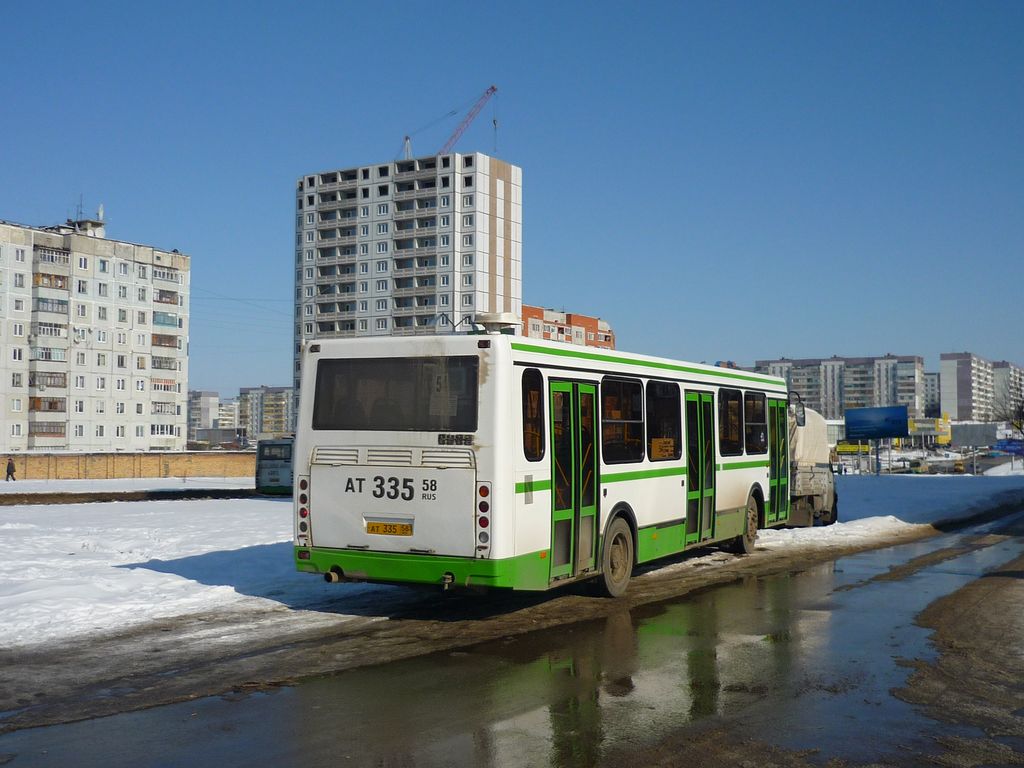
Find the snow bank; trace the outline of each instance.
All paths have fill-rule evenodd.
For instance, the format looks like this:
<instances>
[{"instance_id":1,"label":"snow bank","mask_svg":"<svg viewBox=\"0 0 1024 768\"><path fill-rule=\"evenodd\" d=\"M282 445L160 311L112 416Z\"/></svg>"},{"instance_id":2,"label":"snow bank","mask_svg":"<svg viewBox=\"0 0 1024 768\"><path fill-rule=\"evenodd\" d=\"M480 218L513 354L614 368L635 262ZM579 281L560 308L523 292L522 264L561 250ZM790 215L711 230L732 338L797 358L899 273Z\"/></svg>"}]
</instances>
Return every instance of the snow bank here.
<instances>
[{"instance_id":1,"label":"snow bank","mask_svg":"<svg viewBox=\"0 0 1024 768\"><path fill-rule=\"evenodd\" d=\"M295 572L292 564L290 499L249 498L236 500L195 500L0 507L0 647L40 643L123 629L157 619L206 612L312 610L330 600L335 611L350 596L400 589L368 585L328 585L312 575ZM1024 501L1024 477L908 476L844 476L837 478L841 522L831 527L761 532L758 545L771 550L797 545L825 547L884 540L908 526L942 520L1013 499Z\"/></svg>"}]
</instances>

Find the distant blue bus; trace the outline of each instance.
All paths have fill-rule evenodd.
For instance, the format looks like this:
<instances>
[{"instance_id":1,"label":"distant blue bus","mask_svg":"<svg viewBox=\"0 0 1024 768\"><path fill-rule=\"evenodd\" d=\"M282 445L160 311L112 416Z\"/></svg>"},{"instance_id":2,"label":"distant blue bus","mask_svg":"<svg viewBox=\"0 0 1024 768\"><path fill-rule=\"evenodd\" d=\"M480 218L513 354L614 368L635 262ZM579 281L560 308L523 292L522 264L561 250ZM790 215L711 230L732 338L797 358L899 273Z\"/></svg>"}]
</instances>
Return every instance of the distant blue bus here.
<instances>
[{"instance_id":1,"label":"distant blue bus","mask_svg":"<svg viewBox=\"0 0 1024 768\"><path fill-rule=\"evenodd\" d=\"M259 441L257 451L255 489L257 493L272 495L291 495L293 488L293 436L276 439L267 439Z\"/></svg>"}]
</instances>

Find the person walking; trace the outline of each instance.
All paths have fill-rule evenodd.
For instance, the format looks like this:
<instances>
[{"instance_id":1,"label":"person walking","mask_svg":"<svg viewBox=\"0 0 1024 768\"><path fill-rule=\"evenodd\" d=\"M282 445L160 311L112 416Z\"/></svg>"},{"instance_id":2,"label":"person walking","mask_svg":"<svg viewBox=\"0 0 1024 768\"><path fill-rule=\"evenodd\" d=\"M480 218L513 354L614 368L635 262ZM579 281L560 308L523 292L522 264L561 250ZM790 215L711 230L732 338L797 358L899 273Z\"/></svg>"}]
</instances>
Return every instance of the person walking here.
<instances>
[{"instance_id":1,"label":"person walking","mask_svg":"<svg viewBox=\"0 0 1024 768\"><path fill-rule=\"evenodd\" d=\"M15 475L15 465L13 459L9 457L7 464L6 471L6 481L16 480Z\"/></svg>"}]
</instances>

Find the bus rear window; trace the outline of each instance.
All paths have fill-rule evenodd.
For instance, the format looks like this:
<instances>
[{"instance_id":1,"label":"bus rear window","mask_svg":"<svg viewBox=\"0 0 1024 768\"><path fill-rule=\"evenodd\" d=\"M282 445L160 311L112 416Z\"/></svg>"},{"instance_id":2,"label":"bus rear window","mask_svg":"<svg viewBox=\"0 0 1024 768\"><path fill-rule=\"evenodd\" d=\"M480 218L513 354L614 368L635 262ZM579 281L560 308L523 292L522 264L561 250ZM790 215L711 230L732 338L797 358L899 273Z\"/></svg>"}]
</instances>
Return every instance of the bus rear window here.
<instances>
[{"instance_id":1,"label":"bus rear window","mask_svg":"<svg viewBox=\"0 0 1024 768\"><path fill-rule=\"evenodd\" d=\"M417 431L426 432L476 432L478 415L478 358L474 356L456 357L380 358L322 360L318 363L312 425L314 430Z\"/></svg>"},{"instance_id":2,"label":"bus rear window","mask_svg":"<svg viewBox=\"0 0 1024 768\"><path fill-rule=\"evenodd\" d=\"M260 444L258 447L258 453L260 459L290 461L292 457L292 444L279 443L275 444Z\"/></svg>"}]
</instances>

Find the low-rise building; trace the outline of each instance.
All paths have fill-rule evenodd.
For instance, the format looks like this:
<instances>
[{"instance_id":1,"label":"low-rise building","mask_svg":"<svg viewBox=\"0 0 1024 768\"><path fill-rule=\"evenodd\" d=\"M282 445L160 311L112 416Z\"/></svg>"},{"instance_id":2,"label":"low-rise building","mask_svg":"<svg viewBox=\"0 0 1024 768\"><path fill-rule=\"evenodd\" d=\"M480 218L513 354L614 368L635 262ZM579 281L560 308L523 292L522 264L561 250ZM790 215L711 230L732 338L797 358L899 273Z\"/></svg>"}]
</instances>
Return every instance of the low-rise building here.
<instances>
[{"instance_id":1,"label":"low-rise building","mask_svg":"<svg viewBox=\"0 0 1024 768\"><path fill-rule=\"evenodd\" d=\"M576 313L571 313L527 305L522 306L522 334L527 337L554 340L579 345L611 349L615 349L615 335L609 324L600 318Z\"/></svg>"}]
</instances>

